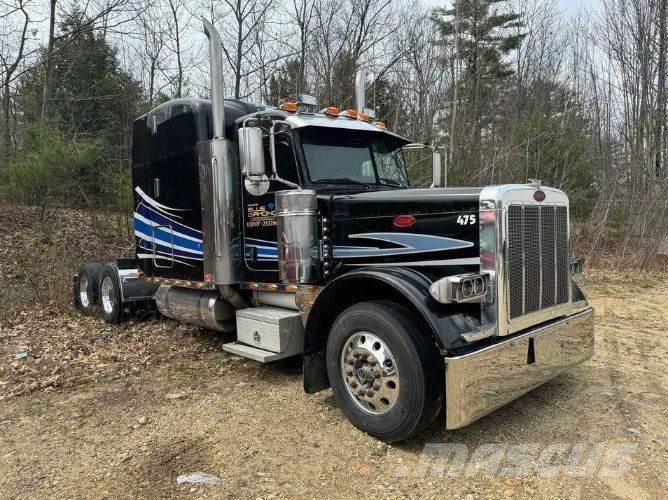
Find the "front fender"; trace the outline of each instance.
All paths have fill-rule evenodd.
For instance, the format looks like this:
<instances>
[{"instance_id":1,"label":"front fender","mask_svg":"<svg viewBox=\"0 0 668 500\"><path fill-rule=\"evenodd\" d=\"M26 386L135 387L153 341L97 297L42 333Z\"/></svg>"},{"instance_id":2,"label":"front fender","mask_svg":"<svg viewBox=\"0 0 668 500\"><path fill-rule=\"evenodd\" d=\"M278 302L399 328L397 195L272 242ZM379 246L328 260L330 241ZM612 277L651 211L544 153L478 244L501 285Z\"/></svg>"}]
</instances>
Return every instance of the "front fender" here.
<instances>
[{"instance_id":1,"label":"front fender","mask_svg":"<svg viewBox=\"0 0 668 500\"><path fill-rule=\"evenodd\" d=\"M304 385L306 392L313 393L329 386L325 365L325 351L328 337L331 326L340 313L348 307L359 302L378 300L388 300L396 302L406 307L412 312L424 331L433 341L436 347L442 351L464 346L461 334L480 328L479 305L473 304L446 305L436 302L429 293L429 286L433 283L426 276L412 269L397 267L395 268L364 268L347 273L330 282L319 294L311 308L305 328L304 347Z\"/></svg>"}]
</instances>

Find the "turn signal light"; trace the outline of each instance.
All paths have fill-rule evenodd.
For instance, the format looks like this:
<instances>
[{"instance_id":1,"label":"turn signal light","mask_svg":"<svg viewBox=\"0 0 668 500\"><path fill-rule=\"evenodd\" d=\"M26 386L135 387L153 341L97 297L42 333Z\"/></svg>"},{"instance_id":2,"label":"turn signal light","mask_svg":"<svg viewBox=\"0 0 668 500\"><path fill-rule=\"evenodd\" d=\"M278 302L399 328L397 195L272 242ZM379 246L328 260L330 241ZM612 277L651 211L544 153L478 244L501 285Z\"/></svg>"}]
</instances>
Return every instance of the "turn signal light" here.
<instances>
[{"instance_id":1,"label":"turn signal light","mask_svg":"<svg viewBox=\"0 0 668 500\"><path fill-rule=\"evenodd\" d=\"M362 113L361 112L358 116L359 119L366 122L370 122L372 118L371 117L370 115Z\"/></svg>"},{"instance_id":2,"label":"turn signal light","mask_svg":"<svg viewBox=\"0 0 668 500\"><path fill-rule=\"evenodd\" d=\"M384 129L388 128L387 127L385 123L381 121L377 121L373 123L375 126Z\"/></svg>"},{"instance_id":3,"label":"turn signal light","mask_svg":"<svg viewBox=\"0 0 668 500\"><path fill-rule=\"evenodd\" d=\"M353 109L348 109L342 113L342 116L345 116L352 119L357 119L358 115L357 111Z\"/></svg>"},{"instance_id":4,"label":"turn signal light","mask_svg":"<svg viewBox=\"0 0 668 500\"><path fill-rule=\"evenodd\" d=\"M295 102L286 102L282 104L281 103L280 109L290 112L296 112L298 107L297 103Z\"/></svg>"},{"instance_id":5,"label":"turn signal light","mask_svg":"<svg viewBox=\"0 0 668 500\"><path fill-rule=\"evenodd\" d=\"M467 273L443 278L433 283L430 288L430 293L435 300L444 304L456 303L477 302L482 301L487 292L489 285L489 273Z\"/></svg>"}]
</instances>

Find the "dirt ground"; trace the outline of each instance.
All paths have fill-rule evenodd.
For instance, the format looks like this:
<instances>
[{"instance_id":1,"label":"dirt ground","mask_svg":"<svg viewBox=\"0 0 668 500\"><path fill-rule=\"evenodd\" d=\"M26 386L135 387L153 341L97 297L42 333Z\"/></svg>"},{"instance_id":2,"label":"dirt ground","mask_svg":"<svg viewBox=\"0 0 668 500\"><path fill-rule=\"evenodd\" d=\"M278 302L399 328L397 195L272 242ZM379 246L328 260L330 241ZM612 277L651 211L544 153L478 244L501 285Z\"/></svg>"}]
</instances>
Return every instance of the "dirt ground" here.
<instances>
[{"instance_id":1,"label":"dirt ground","mask_svg":"<svg viewBox=\"0 0 668 500\"><path fill-rule=\"evenodd\" d=\"M387 447L348 424L329 390L310 397L303 392L299 358L264 366L223 352L221 345L232 339L169 321L136 321L116 328L96 318L79 316L61 301L27 303L0 316L0 498L264 497L426 497L503 498L537 496L546 498L597 497L665 498L668 452L666 448L668 275L591 271L579 280L597 312L596 353L591 360L462 430L445 432L442 423L410 442ZM6 300L19 290L15 258L4 244L0 251L0 282ZM625 467L611 470L600 457L587 469L575 451L625 450ZM177 484L177 475L200 471L219 477L217 485ZM466 451L463 469L452 468L445 455L451 449ZM507 466L517 459L526 466L522 471ZM0 238L9 239L7 224Z\"/></svg>"}]
</instances>

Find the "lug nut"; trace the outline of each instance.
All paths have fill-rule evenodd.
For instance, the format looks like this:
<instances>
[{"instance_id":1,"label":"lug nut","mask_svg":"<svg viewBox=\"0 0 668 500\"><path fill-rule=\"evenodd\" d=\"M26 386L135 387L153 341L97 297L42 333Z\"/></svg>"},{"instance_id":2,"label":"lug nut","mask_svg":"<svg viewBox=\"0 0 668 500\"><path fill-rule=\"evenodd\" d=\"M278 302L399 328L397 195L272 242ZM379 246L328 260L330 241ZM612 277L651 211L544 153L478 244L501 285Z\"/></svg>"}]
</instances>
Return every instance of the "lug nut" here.
<instances>
[{"instance_id":1,"label":"lug nut","mask_svg":"<svg viewBox=\"0 0 668 500\"><path fill-rule=\"evenodd\" d=\"M372 397L374 395L374 391L370 389L366 391L366 395L370 397Z\"/></svg>"},{"instance_id":2,"label":"lug nut","mask_svg":"<svg viewBox=\"0 0 668 500\"><path fill-rule=\"evenodd\" d=\"M346 373L348 376L352 376L353 375L353 371L352 369L348 369L346 372Z\"/></svg>"},{"instance_id":3,"label":"lug nut","mask_svg":"<svg viewBox=\"0 0 668 500\"><path fill-rule=\"evenodd\" d=\"M376 359L372 356L368 356L367 358L367 362L372 366L376 366L378 363Z\"/></svg>"},{"instance_id":4,"label":"lug nut","mask_svg":"<svg viewBox=\"0 0 668 500\"><path fill-rule=\"evenodd\" d=\"M379 379L381 376L381 375L380 371L374 371L373 375L375 379Z\"/></svg>"},{"instance_id":5,"label":"lug nut","mask_svg":"<svg viewBox=\"0 0 668 500\"><path fill-rule=\"evenodd\" d=\"M379 382L375 382L373 385L373 389L377 391L378 390L380 389L380 384Z\"/></svg>"},{"instance_id":6,"label":"lug nut","mask_svg":"<svg viewBox=\"0 0 668 500\"><path fill-rule=\"evenodd\" d=\"M363 389L360 389L357 394L359 395L357 396L363 397L366 393L367 392Z\"/></svg>"},{"instance_id":7,"label":"lug nut","mask_svg":"<svg viewBox=\"0 0 668 500\"><path fill-rule=\"evenodd\" d=\"M353 382L350 383L350 386L354 389L358 387L358 384L357 383L353 381Z\"/></svg>"}]
</instances>

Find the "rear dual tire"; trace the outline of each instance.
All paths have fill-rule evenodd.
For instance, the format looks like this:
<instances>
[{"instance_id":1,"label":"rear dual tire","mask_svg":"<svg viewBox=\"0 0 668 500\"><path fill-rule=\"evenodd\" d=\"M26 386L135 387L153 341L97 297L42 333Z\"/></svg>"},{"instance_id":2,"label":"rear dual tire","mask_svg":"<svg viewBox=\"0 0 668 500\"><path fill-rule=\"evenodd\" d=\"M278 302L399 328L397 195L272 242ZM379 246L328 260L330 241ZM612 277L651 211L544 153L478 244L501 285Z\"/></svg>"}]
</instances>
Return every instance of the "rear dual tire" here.
<instances>
[{"instance_id":1,"label":"rear dual tire","mask_svg":"<svg viewBox=\"0 0 668 500\"><path fill-rule=\"evenodd\" d=\"M112 263L104 265L100 274L98 295L100 303L100 310L102 318L106 323L113 324L118 324L122 322L124 318L124 314L121 290L117 268Z\"/></svg>"},{"instance_id":2,"label":"rear dual tire","mask_svg":"<svg viewBox=\"0 0 668 500\"><path fill-rule=\"evenodd\" d=\"M346 417L358 428L383 441L390 443L402 441L414 436L433 423L443 407L444 379L443 361L431 339L418 328L415 317L404 307L395 303L379 301L361 303L350 307L341 313L332 326L328 340L326 355L327 370L332 389Z\"/></svg>"},{"instance_id":3,"label":"rear dual tire","mask_svg":"<svg viewBox=\"0 0 668 500\"><path fill-rule=\"evenodd\" d=\"M81 266L74 283L73 295L75 307L84 315L91 315L95 314L99 298L99 287L100 277L103 267L101 263L88 263Z\"/></svg>"}]
</instances>

